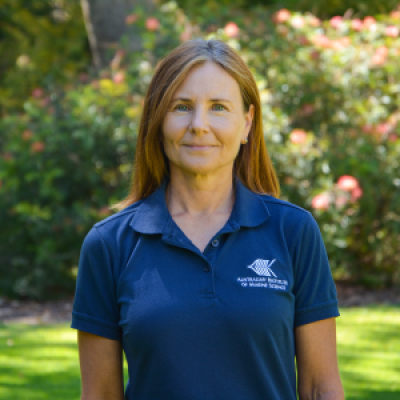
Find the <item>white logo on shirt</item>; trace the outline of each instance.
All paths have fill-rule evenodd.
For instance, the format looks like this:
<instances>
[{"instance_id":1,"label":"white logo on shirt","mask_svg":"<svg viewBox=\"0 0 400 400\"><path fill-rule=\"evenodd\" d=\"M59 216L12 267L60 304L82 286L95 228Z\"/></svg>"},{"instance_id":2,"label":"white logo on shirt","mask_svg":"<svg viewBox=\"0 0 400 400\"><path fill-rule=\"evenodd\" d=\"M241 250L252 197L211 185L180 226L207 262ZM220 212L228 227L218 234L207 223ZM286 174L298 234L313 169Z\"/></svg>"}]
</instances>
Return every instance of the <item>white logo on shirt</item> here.
<instances>
[{"instance_id":1,"label":"white logo on shirt","mask_svg":"<svg viewBox=\"0 0 400 400\"><path fill-rule=\"evenodd\" d=\"M283 279L278 279L277 275L272 270L271 266L275 263L276 259L270 260L256 259L252 264L246 267L254 271L258 276L256 277L238 277L237 281L242 287L251 288L264 288L281 290L285 291L288 287L288 281Z\"/></svg>"},{"instance_id":2,"label":"white logo on shirt","mask_svg":"<svg viewBox=\"0 0 400 400\"><path fill-rule=\"evenodd\" d=\"M272 271L271 266L276 260L277 259L271 260L267 260L257 259L250 265L246 268L251 268L257 275L262 276L272 276L277 277L277 275Z\"/></svg>"}]
</instances>

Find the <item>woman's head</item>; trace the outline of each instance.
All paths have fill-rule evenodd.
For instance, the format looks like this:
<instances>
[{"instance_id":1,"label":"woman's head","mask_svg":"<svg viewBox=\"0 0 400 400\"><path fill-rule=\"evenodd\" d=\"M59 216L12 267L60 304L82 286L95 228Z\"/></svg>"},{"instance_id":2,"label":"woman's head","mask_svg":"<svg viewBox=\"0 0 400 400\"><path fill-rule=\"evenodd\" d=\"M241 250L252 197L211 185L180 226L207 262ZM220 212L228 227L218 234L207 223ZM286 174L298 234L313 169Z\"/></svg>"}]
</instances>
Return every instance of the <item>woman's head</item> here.
<instances>
[{"instance_id":1,"label":"woman's head","mask_svg":"<svg viewBox=\"0 0 400 400\"><path fill-rule=\"evenodd\" d=\"M229 74L238 84L243 104L243 112L248 113L251 107L254 111L251 127L248 135L248 143L241 146L233 166L233 173L239 177L245 186L256 192L267 193L279 197L279 184L273 167L265 147L259 94L255 80L247 66L237 53L225 43L217 40L207 40L197 39L186 42L174 50L158 65L145 98L138 136L131 192L125 200L119 205L124 207L138 200L146 197L155 191L169 172L169 162L164 151L162 125L173 95L183 83L191 71L203 64L212 62Z\"/></svg>"}]
</instances>

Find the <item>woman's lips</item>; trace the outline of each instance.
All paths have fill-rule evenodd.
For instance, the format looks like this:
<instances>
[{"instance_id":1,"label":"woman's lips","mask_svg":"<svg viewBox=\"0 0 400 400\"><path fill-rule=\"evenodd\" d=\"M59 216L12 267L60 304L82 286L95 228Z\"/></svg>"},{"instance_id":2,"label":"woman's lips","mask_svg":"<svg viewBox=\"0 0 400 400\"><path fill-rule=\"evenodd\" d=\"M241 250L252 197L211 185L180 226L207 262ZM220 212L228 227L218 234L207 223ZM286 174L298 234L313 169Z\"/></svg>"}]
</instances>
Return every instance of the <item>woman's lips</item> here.
<instances>
[{"instance_id":1,"label":"woman's lips","mask_svg":"<svg viewBox=\"0 0 400 400\"><path fill-rule=\"evenodd\" d=\"M210 149L215 146L209 145L191 145L188 144L184 145L184 146L189 148L193 150L205 150Z\"/></svg>"}]
</instances>

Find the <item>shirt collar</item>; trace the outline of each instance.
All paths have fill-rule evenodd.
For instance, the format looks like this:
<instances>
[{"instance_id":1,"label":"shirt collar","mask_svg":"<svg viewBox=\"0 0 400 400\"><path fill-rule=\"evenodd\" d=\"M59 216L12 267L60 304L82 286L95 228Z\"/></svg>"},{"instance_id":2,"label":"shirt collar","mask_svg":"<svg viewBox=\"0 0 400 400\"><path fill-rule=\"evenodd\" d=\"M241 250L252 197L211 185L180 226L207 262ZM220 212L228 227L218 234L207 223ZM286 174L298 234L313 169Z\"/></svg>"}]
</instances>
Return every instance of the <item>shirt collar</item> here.
<instances>
[{"instance_id":1,"label":"shirt collar","mask_svg":"<svg viewBox=\"0 0 400 400\"><path fill-rule=\"evenodd\" d=\"M136 210L135 215L130 224L135 231L146 234L156 234L164 232L171 217L166 204L165 197L165 191L169 180L165 180L158 189L149 196L143 200ZM255 227L261 224L270 217L269 211L261 196L246 188L237 177L235 180L235 204L230 218L228 222L232 227Z\"/></svg>"}]
</instances>

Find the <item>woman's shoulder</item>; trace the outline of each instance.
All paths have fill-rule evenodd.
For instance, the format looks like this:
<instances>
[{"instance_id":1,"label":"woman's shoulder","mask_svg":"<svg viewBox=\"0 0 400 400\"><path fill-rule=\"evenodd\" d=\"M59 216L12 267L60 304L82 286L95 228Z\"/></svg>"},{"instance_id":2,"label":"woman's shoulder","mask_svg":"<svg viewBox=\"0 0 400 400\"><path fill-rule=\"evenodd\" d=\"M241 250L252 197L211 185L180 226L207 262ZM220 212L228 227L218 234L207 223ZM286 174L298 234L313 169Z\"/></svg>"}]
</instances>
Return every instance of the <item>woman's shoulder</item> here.
<instances>
[{"instance_id":1,"label":"woman's shoulder","mask_svg":"<svg viewBox=\"0 0 400 400\"><path fill-rule=\"evenodd\" d=\"M279 214L289 214L293 216L296 215L300 218L308 218L311 214L309 211L297 205L285 200L279 199L270 195L266 194L260 194L258 195L265 204L269 210Z\"/></svg>"}]
</instances>

